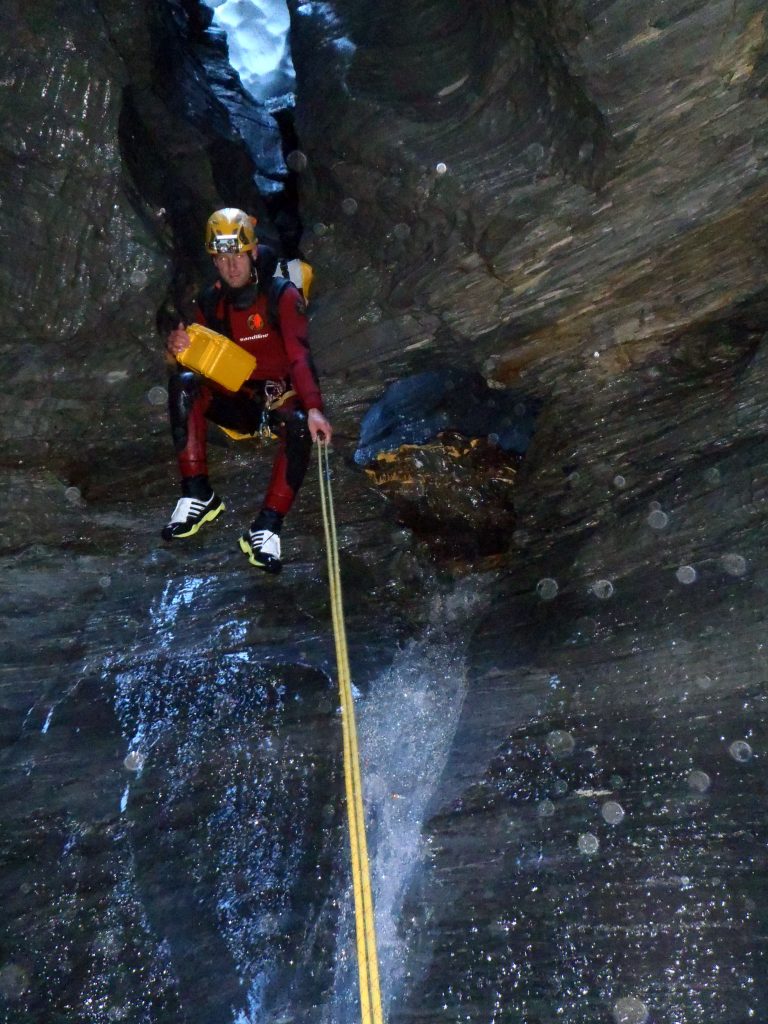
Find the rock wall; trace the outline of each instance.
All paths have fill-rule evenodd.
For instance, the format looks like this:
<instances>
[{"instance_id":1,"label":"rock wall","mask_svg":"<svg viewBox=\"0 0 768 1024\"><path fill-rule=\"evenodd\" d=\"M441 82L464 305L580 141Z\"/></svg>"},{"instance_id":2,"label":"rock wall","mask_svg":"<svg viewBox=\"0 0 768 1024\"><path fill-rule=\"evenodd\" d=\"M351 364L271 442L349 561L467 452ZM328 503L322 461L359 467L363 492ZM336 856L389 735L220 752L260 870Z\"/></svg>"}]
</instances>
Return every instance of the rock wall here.
<instances>
[{"instance_id":1,"label":"rock wall","mask_svg":"<svg viewBox=\"0 0 768 1024\"><path fill-rule=\"evenodd\" d=\"M333 310L319 316L335 317L335 336L324 355L336 365L347 362L343 339L356 337L354 361L417 359L423 345L486 367L507 382L524 365L535 381L550 355L580 362L595 358L636 364L687 329L743 317L744 306L764 312L765 102L766 15L760 3L567 3L474 5L471 16L460 3L413 3L405 22L394 5L379 4L372 19L366 4L295 5L297 61L301 69L300 134L310 159L304 212L321 225L315 249L335 284ZM351 312L339 322L339 302ZM359 270L349 281L349 263ZM310 56L320 46L322 60Z\"/></svg>"}]
</instances>

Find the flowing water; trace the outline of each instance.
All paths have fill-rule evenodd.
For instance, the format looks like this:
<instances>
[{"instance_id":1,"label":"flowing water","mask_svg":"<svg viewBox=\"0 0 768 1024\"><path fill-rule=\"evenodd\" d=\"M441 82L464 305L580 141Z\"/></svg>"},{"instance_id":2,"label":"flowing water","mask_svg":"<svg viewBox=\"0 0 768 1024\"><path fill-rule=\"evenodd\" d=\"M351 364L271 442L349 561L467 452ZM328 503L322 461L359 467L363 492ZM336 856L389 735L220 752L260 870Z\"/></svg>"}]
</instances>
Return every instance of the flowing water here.
<instances>
[{"instance_id":1,"label":"flowing water","mask_svg":"<svg viewBox=\"0 0 768 1024\"><path fill-rule=\"evenodd\" d=\"M473 621L486 602L486 587L474 577L461 581L450 594L434 598L427 627L421 637L404 645L388 670L375 679L365 699L356 703L368 835L384 1013L400 995L408 973L408 928L402 922L403 903L410 884L426 853L422 826L450 748L466 692L466 639ZM358 1020L356 966L349 954L355 943L351 913L352 894L348 886L344 899L347 908L340 929L338 966L333 994L321 1020L338 1024Z\"/></svg>"}]
</instances>

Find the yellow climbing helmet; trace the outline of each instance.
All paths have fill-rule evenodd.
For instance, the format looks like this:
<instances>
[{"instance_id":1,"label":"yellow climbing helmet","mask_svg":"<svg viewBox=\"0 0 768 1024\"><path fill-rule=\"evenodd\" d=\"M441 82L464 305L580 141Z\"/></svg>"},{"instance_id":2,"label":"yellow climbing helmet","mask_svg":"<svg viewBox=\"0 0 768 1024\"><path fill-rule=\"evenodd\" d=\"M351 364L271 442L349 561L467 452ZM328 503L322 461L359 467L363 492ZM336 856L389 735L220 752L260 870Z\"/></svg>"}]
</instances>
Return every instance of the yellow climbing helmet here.
<instances>
[{"instance_id":1,"label":"yellow climbing helmet","mask_svg":"<svg viewBox=\"0 0 768 1024\"><path fill-rule=\"evenodd\" d=\"M222 254L237 254L254 250L257 242L255 231L256 218L251 217L238 208L224 208L214 212L209 218L206 225L205 246L208 253L213 255Z\"/></svg>"}]
</instances>

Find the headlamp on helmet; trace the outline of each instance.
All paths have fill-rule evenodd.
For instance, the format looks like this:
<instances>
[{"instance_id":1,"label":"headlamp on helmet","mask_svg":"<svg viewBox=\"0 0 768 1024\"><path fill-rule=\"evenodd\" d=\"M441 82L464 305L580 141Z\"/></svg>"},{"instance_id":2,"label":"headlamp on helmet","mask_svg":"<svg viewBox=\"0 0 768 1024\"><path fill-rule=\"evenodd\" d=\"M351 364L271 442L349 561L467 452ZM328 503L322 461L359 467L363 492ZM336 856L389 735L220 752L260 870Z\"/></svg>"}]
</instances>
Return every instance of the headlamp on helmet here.
<instances>
[{"instance_id":1,"label":"headlamp on helmet","mask_svg":"<svg viewBox=\"0 0 768 1024\"><path fill-rule=\"evenodd\" d=\"M242 210L235 208L224 208L213 213L207 222L205 241L206 250L210 255L235 254L251 251L255 248L257 241L254 228L257 220L249 216Z\"/></svg>"}]
</instances>

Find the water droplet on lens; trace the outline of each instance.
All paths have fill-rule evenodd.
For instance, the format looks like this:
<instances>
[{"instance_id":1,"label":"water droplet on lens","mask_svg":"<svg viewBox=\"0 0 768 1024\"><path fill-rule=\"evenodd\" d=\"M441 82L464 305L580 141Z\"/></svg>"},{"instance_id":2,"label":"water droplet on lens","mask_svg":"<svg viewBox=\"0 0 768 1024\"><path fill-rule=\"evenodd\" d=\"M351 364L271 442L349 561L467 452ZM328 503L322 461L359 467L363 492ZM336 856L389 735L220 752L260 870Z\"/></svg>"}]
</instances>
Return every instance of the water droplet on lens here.
<instances>
[{"instance_id":1,"label":"water droplet on lens","mask_svg":"<svg viewBox=\"0 0 768 1024\"><path fill-rule=\"evenodd\" d=\"M76 504L80 502L81 498L81 493L79 488L75 486L69 486L64 493L65 499L72 504Z\"/></svg>"},{"instance_id":2,"label":"water droplet on lens","mask_svg":"<svg viewBox=\"0 0 768 1024\"><path fill-rule=\"evenodd\" d=\"M622 788L624 784L623 778L619 774L615 774L610 777L609 781L611 788L616 789Z\"/></svg>"},{"instance_id":3,"label":"water droplet on lens","mask_svg":"<svg viewBox=\"0 0 768 1024\"><path fill-rule=\"evenodd\" d=\"M409 225L401 221L400 223L396 224L392 230L394 236L400 240L405 240L411 235L411 229Z\"/></svg>"},{"instance_id":4,"label":"water droplet on lens","mask_svg":"<svg viewBox=\"0 0 768 1024\"><path fill-rule=\"evenodd\" d=\"M694 567L687 565L682 565L676 571L676 578L681 584L688 585L692 584L697 578L697 573Z\"/></svg>"},{"instance_id":5,"label":"water droplet on lens","mask_svg":"<svg viewBox=\"0 0 768 1024\"><path fill-rule=\"evenodd\" d=\"M544 578L539 581L536 588L536 592L541 599L546 601L554 599L558 593L559 589L557 582L551 578Z\"/></svg>"},{"instance_id":6,"label":"water droplet on lens","mask_svg":"<svg viewBox=\"0 0 768 1024\"><path fill-rule=\"evenodd\" d=\"M308 164L307 156L299 150L294 150L287 155L286 159L286 163L289 168L296 172L301 172L305 170Z\"/></svg>"},{"instance_id":7,"label":"water droplet on lens","mask_svg":"<svg viewBox=\"0 0 768 1024\"><path fill-rule=\"evenodd\" d=\"M735 576L743 576L747 570L747 564L745 559L739 554L730 553L721 556L720 563L723 569L729 574Z\"/></svg>"},{"instance_id":8,"label":"water droplet on lens","mask_svg":"<svg viewBox=\"0 0 768 1024\"><path fill-rule=\"evenodd\" d=\"M538 805L537 812L540 817L547 817L552 816L555 812L555 805L550 799L542 799Z\"/></svg>"},{"instance_id":9,"label":"water droplet on lens","mask_svg":"<svg viewBox=\"0 0 768 1024\"><path fill-rule=\"evenodd\" d=\"M729 753L737 762L744 763L748 762L753 757L753 751L749 743L742 740L738 740L731 743L729 747Z\"/></svg>"},{"instance_id":10,"label":"water droplet on lens","mask_svg":"<svg viewBox=\"0 0 768 1024\"><path fill-rule=\"evenodd\" d=\"M657 511L661 510L661 503L655 500L650 501L648 506L650 511Z\"/></svg>"},{"instance_id":11,"label":"water droplet on lens","mask_svg":"<svg viewBox=\"0 0 768 1024\"><path fill-rule=\"evenodd\" d=\"M705 674L703 674L696 677L695 682L697 687L702 690L706 690L710 689L712 685L712 681L711 677Z\"/></svg>"},{"instance_id":12,"label":"water droplet on lens","mask_svg":"<svg viewBox=\"0 0 768 1024\"><path fill-rule=\"evenodd\" d=\"M610 580L599 580L592 583L591 590L595 596L602 600L608 599L614 594L614 587Z\"/></svg>"},{"instance_id":13,"label":"water droplet on lens","mask_svg":"<svg viewBox=\"0 0 768 1024\"><path fill-rule=\"evenodd\" d=\"M443 162L438 162L435 168L435 170L438 175L442 175L446 173L448 169L446 164Z\"/></svg>"},{"instance_id":14,"label":"water droplet on lens","mask_svg":"<svg viewBox=\"0 0 768 1024\"><path fill-rule=\"evenodd\" d=\"M147 398L150 404L157 406L164 405L167 400L167 393L166 389L160 386L153 386L147 394Z\"/></svg>"},{"instance_id":15,"label":"water droplet on lens","mask_svg":"<svg viewBox=\"0 0 768 1024\"><path fill-rule=\"evenodd\" d=\"M707 482L711 484L718 484L721 480L721 471L716 467L710 467L705 471L704 476Z\"/></svg>"},{"instance_id":16,"label":"water droplet on lens","mask_svg":"<svg viewBox=\"0 0 768 1024\"><path fill-rule=\"evenodd\" d=\"M564 795L568 790L568 783L563 779L556 779L553 784L552 789L553 793L557 795Z\"/></svg>"},{"instance_id":17,"label":"water droplet on lens","mask_svg":"<svg viewBox=\"0 0 768 1024\"><path fill-rule=\"evenodd\" d=\"M621 822L625 816L625 812L622 806L617 801L606 801L601 808L601 813L605 821L609 824L617 824Z\"/></svg>"},{"instance_id":18,"label":"water droplet on lens","mask_svg":"<svg viewBox=\"0 0 768 1024\"><path fill-rule=\"evenodd\" d=\"M577 845L580 852L586 855L591 855L597 852L599 848L599 840L593 833L584 833L579 836Z\"/></svg>"},{"instance_id":19,"label":"water droplet on lens","mask_svg":"<svg viewBox=\"0 0 768 1024\"><path fill-rule=\"evenodd\" d=\"M647 516L647 522L650 527L658 530L663 529L668 525L669 519L667 514L660 509L655 509Z\"/></svg>"},{"instance_id":20,"label":"water droplet on lens","mask_svg":"<svg viewBox=\"0 0 768 1024\"><path fill-rule=\"evenodd\" d=\"M313 227L313 231L316 236L321 237L326 234L328 230L327 225L321 222L317 222Z\"/></svg>"},{"instance_id":21,"label":"water droplet on lens","mask_svg":"<svg viewBox=\"0 0 768 1024\"><path fill-rule=\"evenodd\" d=\"M530 166L535 167L540 161L544 159L545 153L544 147L539 143L531 143L523 152L523 157Z\"/></svg>"},{"instance_id":22,"label":"water droplet on lens","mask_svg":"<svg viewBox=\"0 0 768 1024\"><path fill-rule=\"evenodd\" d=\"M546 737L546 746L550 753L554 757L563 757L569 755L575 749L575 741L573 737L569 732L562 730L553 730Z\"/></svg>"},{"instance_id":23,"label":"water droplet on lens","mask_svg":"<svg viewBox=\"0 0 768 1024\"><path fill-rule=\"evenodd\" d=\"M585 637L590 637L595 635L597 631L597 622L592 618L588 616L580 618L577 622L577 626L580 633Z\"/></svg>"},{"instance_id":24,"label":"water droplet on lens","mask_svg":"<svg viewBox=\"0 0 768 1024\"><path fill-rule=\"evenodd\" d=\"M635 997L625 997L618 1000L613 1007L613 1014L616 1024L644 1024L648 1019L648 1010L644 1003Z\"/></svg>"},{"instance_id":25,"label":"water droplet on lens","mask_svg":"<svg viewBox=\"0 0 768 1024\"><path fill-rule=\"evenodd\" d=\"M620 475L616 475L613 480L613 485L618 489L623 489L626 485L626 480L624 476Z\"/></svg>"},{"instance_id":26,"label":"water droplet on lens","mask_svg":"<svg viewBox=\"0 0 768 1024\"><path fill-rule=\"evenodd\" d=\"M134 270L130 275L130 283L135 287L143 287L148 282L148 276L146 272L142 270Z\"/></svg>"},{"instance_id":27,"label":"water droplet on lens","mask_svg":"<svg viewBox=\"0 0 768 1024\"><path fill-rule=\"evenodd\" d=\"M353 197L347 197L342 202L342 209L345 214L350 215L355 214L358 208L358 203Z\"/></svg>"},{"instance_id":28,"label":"water droplet on lens","mask_svg":"<svg viewBox=\"0 0 768 1024\"><path fill-rule=\"evenodd\" d=\"M110 575L104 575L99 578L99 585L104 589L108 589L111 585L112 581Z\"/></svg>"},{"instance_id":29,"label":"water droplet on lens","mask_svg":"<svg viewBox=\"0 0 768 1024\"><path fill-rule=\"evenodd\" d=\"M138 751L131 751L126 757L123 762L124 766L127 770L136 772L140 771L144 764L145 759L143 754Z\"/></svg>"},{"instance_id":30,"label":"water droplet on lens","mask_svg":"<svg viewBox=\"0 0 768 1024\"><path fill-rule=\"evenodd\" d=\"M687 779L689 788L694 792L703 793L709 789L711 784L711 780L708 774L699 770L693 770L688 774Z\"/></svg>"}]
</instances>

